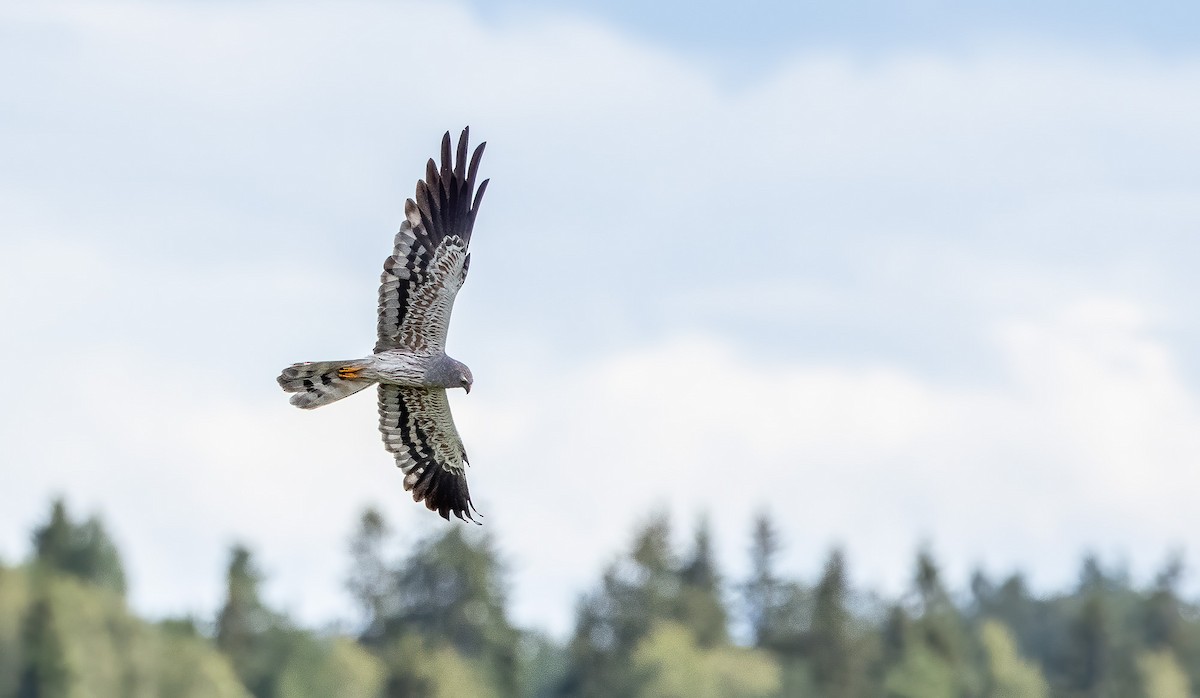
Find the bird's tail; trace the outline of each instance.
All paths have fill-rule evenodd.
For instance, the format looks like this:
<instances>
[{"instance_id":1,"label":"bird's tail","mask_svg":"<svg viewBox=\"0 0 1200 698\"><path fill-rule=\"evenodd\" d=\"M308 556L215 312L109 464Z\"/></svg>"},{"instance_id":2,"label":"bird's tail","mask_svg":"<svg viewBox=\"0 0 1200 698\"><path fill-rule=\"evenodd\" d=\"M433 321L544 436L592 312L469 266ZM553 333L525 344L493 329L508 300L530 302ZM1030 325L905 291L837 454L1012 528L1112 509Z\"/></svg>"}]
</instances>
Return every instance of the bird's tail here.
<instances>
[{"instance_id":1,"label":"bird's tail","mask_svg":"<svg viewBox=\"0 0 1200 698\"><path fill-rule=\"evenodd\" d=\"M304 409L310 409L334 402L357 392L375 383L375 379L361 377L366 365L362 360L347 361L309 362L295 364L283 370L277 380L285 392L297 393L290 398L291 404Z\"/></svg>"}]
</instances>

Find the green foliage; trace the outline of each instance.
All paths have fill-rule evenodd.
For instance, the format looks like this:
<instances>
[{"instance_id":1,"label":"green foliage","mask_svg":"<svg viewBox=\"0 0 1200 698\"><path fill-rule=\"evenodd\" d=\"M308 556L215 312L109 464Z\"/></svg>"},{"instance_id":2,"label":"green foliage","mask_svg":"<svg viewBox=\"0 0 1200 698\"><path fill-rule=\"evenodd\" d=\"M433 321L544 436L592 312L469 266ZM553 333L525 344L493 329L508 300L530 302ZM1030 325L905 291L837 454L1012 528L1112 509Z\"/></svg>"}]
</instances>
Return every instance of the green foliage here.
<instances>
[{"instance_id":1,"label":"green foliage","mask_svg":"<svg viewBox=\"0 0 1200 698\"><path fill-rule=\"evenodd\" d=\"M635 534L629 551L606 570L598 589L584 596L578 609L576 628L570 644L570 668L560 691L561 695L584 696L638 695L649 679L646 663L633 662L633 654L654 629L668 623L685 628L692 640L705 649L718 649L728 646L727 613L721 591L721 575L712 552L711 533L707 520L701 519L697 527L691 551L683 562L679 561L672 546L669 520L663 512L650 518Z\"/></svg>"},{"instance_id":2,"label":"green foliage","mask_svg":"<svg viewBox=\"0 0 1200 698\"><path fill-rule=\"evenodd\" d=\"M835 549L830 555L823 574L815 590L812 625L809 635L808 648L813 682L824 697L831 698L846 698L855 695L858 673L852 637L852 618L847 606L849 592L843 553Z\"/></svg>"},{"instance_id":3,"label":"green foliage","mask_svg":"<svg viewBox=\"0 0 1200 698\"><path fill-rule=\"evenodd\" d=\"M1169 650L1144 651L1137 659L1137 668L1142 686L1142 695L1146 698L1188 698L1192 695L1189 678L1179 665L1174 656Z\"/></svg>"},{"instance_id":4,"label":"green foliage","mask_svg":"<svg viewBox=\"0 0 1200 698\"><path fill-rule=\"evenodd\" d=\"M978 570L972 578L972 593L974 597L973 616L998 620L1013 632L1019 646L1032 656L1049 657L1057 652L1059 647L1065 642L1065 628L1057 621L1054 610L1044 601L1032 597L1022 575L1013 573L998 587L993 584Z\"/></svg>"},{"instance_id":5,"label":"green foliage","mask_svg":"<svg viewBox=\"0 0 1200 698\"><path fill-rule=\"evenodd\" d=\"M689 558L679 572L681 587L676 616L682 624L691 629L701 646L712 647L728 642L727 615L721 593L721 579L712 550L711 529L707 518L702 518L697 526L693 549Z\"/></svg>"},{"instance_id":6,"label":"green foliage","mask_svg":"<svg viewBox=\"0 0 1200 698\"><path fill-rule=\"evenodd\" d=\"M0 566L0 698L8 698L16 695L20 676L25 660L22 647L23 641L22 632L23 620L30 603L30 587L27 574Z\"/></svg>"},{"instance_id":7,"label":"green foliage","mask_svg":"<svg viewBox=\"0 0 1200 698\"><path fill-rule=\"evenodd\" d=\"M986 619L980 629L980 640L984 650L988 690L986 694L987 698L1047 698L1049 689L1046 682L1037 666L1021 658L1018 653L1014 638L1008 628L998 621Z\"/></svg>"},{"instance_id":8,"label":"green foliage","mask_svg":"<svg viewBox=\"0 0 1200 698\"><path fill-rule=\"evenodd\" d=\"M1144 637L1146 645L1153 649L1184 650L1187 642L1185 635L1181 601L1179 597L1178 588L1184 572L1183 560L1176 552L1170 556L1163 568L1157 575L1152 589L1144 604L1143 619Z\"/></svg>"},{"instance_id":9,"label":"green foliage","mask_svg":"<svg viewBox=\"0 0 1200 698\"><path fill-rule=\"evenodd\" d=\"M23 660L19 675L18 698L67 698L76 679L67 663L63 638L63 625L49 599L48 594L44 593L38 596L25 615L22 631L21 656Z\"/></svg>"},{"instance_id":10,"label":"green foliage","mask_svg":"<svg viewBox=\"0 0 1200 698\"><path fill-rule=\"evenodd\" d=\"M854 589L841 551L832 551L819 577L809 583L782 575L777 567L781 536L769 518L758 517L751 537L749 574L737 584L741 603L730 617L708 523L702 518L682 553L674 548L666 515L654 515L635 531L628 546L580 601L573 633L567 645L537 632L516 630L508 620L505 572L491 539L463 526L441 527L402 556L390 557L388 526L379 512L367 510L351 543L347 588L360 609L356 637L301 628L263 602L261 573L248 549L233 547L226 570L226 597L212 623L183 617L146 624L125 607L119 558L98 521L74 522L60 501L34 535L34 553L26 566L0 569L0 698L116 696L135 698L314 698L331 695L359 698L474 696L485 698L736 696L815 698L1177 698L1190 695L1200 675L1200 606L1180 594L1183 562L1173 555L1146 589L1133 588L1128 574L1085 557L1076 589L1035 597L1018 572L995 584L981 571L971 577L969 602L956 601L929 551L917 554L911 592L891 603ZM732 643L729 627L743 631L751 648Z\"/></svg>"},{"instance_id":11,"label":"green foliage","mask_svg":"<svg viewBox=\"0 0 1200 698\"><path fill-rule=\"evenodd\" d=\"M488 669L460 654L451 647L430 642L414 632L392 639L384 648L382 655L387 674L383 695L387 698L456 698L460 696L471 696L477 698L494 698L505 695L491 678Z\"/></svg>"},{"instance_id":12,"label":"green foliage","mask_svg":"<svg viewBox=\"0 0 1200 698\"><path fill-rule=\"evenodd\" d=\"M360 638L366 643L376 643L381 642L384 634L384 621L388 613L387 604L393 598L394 572L385 559L385 547L389 541L390 530L382 514L374 508L368 508L362 514L358 529L350 542L351 570L345 585L359 607L363 629Z\"/></svg>"},{"instance_id":13,"label":"green foliage","mask_svg":"<svg viewBox=\"0 0 1200 698\"><path fill-rule=\"evenodd\" d=\"M238 679L228 661L217 653L207 641L197 636L189 637L180 635L167 630L147 637L144 645L150 662L155 668L157 686L145 695L165 698L248 698L249 694Z\"/></svg>"},{"instance_id":14,"label":"green foliage","mask_svg":"<svg viewBox=\"0 0 1200 698\"><path fill-rule=\"evenodd\" d=\"M86 582L109 589L123 595L126 586L124 570L115 546L98 518L94 517L80 523L72 521L64 502L61 498L53 501L48 521L33 532L35 562L49 569L73 575Z\"/></svg>"},{"instance_id":15,"label":"green foliage","mask_svg":"<svg viewBox=\"0 0 1200 698\"><path fill-rule=\"evenodd\" d=\"M944 657L940 656L925 646L919 644L911 647L900 662L888 670L884 683L887 698L956 698L958 694L958 684L953 669Z\"/></svg>"},{"instance_id":16,"label":"green foliage","mask_svg":"<svg viewBox=\"0 0 1200 698\"><path fill-rule=\"evenodd\" d=\"M1113 623L1102 593L1097 591L1088 593L1078 614L1071 624L1071 643L1067 666L1070 686L1083 695L1105 696L1111 694L1112 670Z\"/></svg>"},{"instance_id":17,"label":"green foliage","mask_svg":"<svg viewBox=\"0 0 1200 698\"><path fill-rule=\"evenodd\" d=\"M752 633L755 646L770 649L784 656L799 657L804 651L811 612L811 600L803 587L793 580L783 580L776 568L778 555L783 547L777 527L768 514L762 513L754 520L750 552L751 571L749 576L740 586L744 616Z\"/></svg>"},{"instance_id":18,"label":"green foliage","mask_svg":"<svg viewBox=\"0 0 1200 698\"><path fill-rule=\"evenodd\" d=\"M537 631L524 631L520 642L518 683L522 698L551 698L566 678L569 666L569 656L566 649L545 634Z\"/></svg>"},{"instance_id":19,"label":"green foliage","mask_svg":"<svg viewBox=\"0 0 1200 698\"><path fill-rule=\"evenodd\" d=\"M374 698L380 694L386 675L383 663L360 645L345 638L336 637L328 640L321 640L307 633L297 632L292 634L292 642L284 660L276 684L275 694L281 698L322 698L335 695L341 698Z\"/></svg>"},{"instance_id":20,"label":"green foliage","mask_svg":"<svg viewBox=\"0 0 1200 698\"><path fill-rule=\"evenodd\" d=\"M371 698L378 695L385 684L386 670L384 664L363 646L340 636L324 637L292 626L286 617L268 609L261 598L260 589L263 578L249 550L241 546L233 546L226 575L227 596L216 622L216 645L229 659L242 684L257 698L317 698L334 695L356 698Z\"/></svg>"},{"instance_id":21,"label":"green foliage","mask_svg":"<svg viewBox=\"0 0 1200 698\"><path fill-rule=\"evenodd\" d=\"M442 534L422 541L395 574L391 596L381 604L387 609L383 624L385 637L394 638L415 633L440 652L447 647L481 668L501 696L514 696L517 691L517 650L519 634L507 618L503 569L490 538L486 535L468 536L460 526L450 526Z\"/></svg>"},{"instance_id":22,"label":"green foliage","mask_svg":"<svg viewBox=\"0 0 1200 698\"><path fill-rule=\"evenodd\" d=\"M38 567L38 571L4 570L0 576L0 610L5 646L10 646L11 618L19 618L22 638L20 651L14 654L17 674L0 675L0 696L38 697L57 696L121 696L131 698L249 698L228 663L204 638L183 636L143 622L130 615L120 597L111 591L83 584L73 575L56 574Z\"/></svg>"},{"instance_id":23,"label":"green foliage","mask_svg":"<svg viewBox=\"0 0 1200 698\"><path fill-rule=\"evenodd\" d=\"M785 585L776 568L778 555L781 547L780 538L776 525L765 511L755 519L750 552L751 566L750 576L741 587L744 611L756 645L760 647L775 644L780 634L778 629L779 611L786 599Z\"/></svg>"},{"instance_id":24,"label":"green foliage","mask_svg":"<svg viewBox=\"0 0 1200 698\"><path fill-rule=\"evenodd\" d=\"M808 663L803 660L793 660L782 664L781 673L781 687L777 695L781 698L820 698L820 694L815 686Z\"/></svg>"},{"instance_id":25,"label":"green foliage","mask_svg":"<svg viewBox=\"0 0 1200 698\"><path fill-rule=\"evenodd\" d=\"M265 606L260 597L261 575L248 548L239 545L232 547L226 575L226 598L216 622L216 645L230 660L236 673L246 687L258 698L268 698L274 694L278 663L288 654L286 646L291 639L280 622Z\"/></svg>"},{"instance_id":26,"label":"green foliage","mask_svg":"<svg viewBox=\"0 0 1200 698\"><path fill-rule=\"evenodd\" d=\"M931 651L957 669L966 660L969 649L966 630L963 625L962 616L954 605L942 582L940 570L928 551L923 550L918 553L914 583L918 606L918 614L914 626L922 643Z\"/></svg>"},{"instance_id":27,"label":"green foliage","mask_svg":"<svg viewBox=\"0 0 1200 698\"><path fill-rule=\"evenodd\" d=\"M649 678L635 695L646 698L756 698L776 695L780 688L780 668L766 652L730 647L706 649L699 645L695 636L685 627L677 623L667 622L660 625L639 644L632 656L634 667Z\"/></svg>"},{"instance_id":28,"label":"green foliage","mask_svg":"<svg viewBox=\"0 0 1200 698\"><path fill-rule=\"evenodd\" d=\"M945 683L952 695L977 694L980 681L979 673L972 661L972 648L964 617L956 607L942 581L940 570L928 550L921 550L917 556L913 593L916 599L916 614L909 626L910 637L907 642L906 653L900 664L907 669L900 674L915 680L928 681L932 690L941 691Z\"/></svg>"},{"instance_id":29,"label":"green foliage","mask_svg":"<svg viewBox=\"0 0 1200 698\"><path fill-rule=\"evenodd\" d=\"M679 597L682 586L678 564L671 548L669 523L665 514L659 513L650 518L635 534L631 550L605 571L598 589L584 597L578 609L575 632L570 645L571 668L561 690L561 695L597 697L635 694L646 678L632 664L632 652L659 622L672 620L679 607Z\"/></svg>"}]
</instances>

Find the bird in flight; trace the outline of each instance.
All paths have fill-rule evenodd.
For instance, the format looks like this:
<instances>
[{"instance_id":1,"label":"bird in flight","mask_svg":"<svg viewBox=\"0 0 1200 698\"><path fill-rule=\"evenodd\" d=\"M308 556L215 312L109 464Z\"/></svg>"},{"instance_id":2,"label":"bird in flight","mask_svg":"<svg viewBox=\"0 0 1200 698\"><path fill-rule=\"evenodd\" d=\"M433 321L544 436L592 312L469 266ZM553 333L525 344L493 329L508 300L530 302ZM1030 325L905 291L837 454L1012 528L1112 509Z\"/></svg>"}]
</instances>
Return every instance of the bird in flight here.
<instances>
[{"instance_id":1,"label":"bird in flight","mask_svg":"<svg viewBox=\"0 0 1200 698\"><path fill-rule=\"evenodd\" d=\"M385 260L379 293L378 338L372 355L357 360L297 363L283 370L277 380L285 392L294 393L289 403L304 409L312 409L341 399L377 383L380 428L385 446L404 475L403 485L415 499L448 520L450 514L473 522L473 507L464 472L468 459L448 406L447 389L462 388L469 393L474 378L468 367L444 353L448 327L455 296L466 278L470 260L468 248L474 223L488 180L481 181L476 192L475 179L485 143L481 143L467 161L469 129L463 128L453 159L450 133L442 137L440 169L433 159L428 160L425 178L417 182L415 197L405 201L405 217L395 238L393 254Z\"/></svg>"}]
</instances>

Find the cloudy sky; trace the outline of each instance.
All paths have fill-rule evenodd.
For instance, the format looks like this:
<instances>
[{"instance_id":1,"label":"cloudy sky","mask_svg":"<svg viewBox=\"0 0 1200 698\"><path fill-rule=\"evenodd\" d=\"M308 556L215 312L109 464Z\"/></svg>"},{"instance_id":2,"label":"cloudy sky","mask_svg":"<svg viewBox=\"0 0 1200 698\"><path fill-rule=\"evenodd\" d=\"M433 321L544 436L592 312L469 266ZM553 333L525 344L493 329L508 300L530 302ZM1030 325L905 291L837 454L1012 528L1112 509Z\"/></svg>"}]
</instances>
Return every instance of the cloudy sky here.
<instances>
[{"instance_id":1,"label":"cloudy sky","mask_svg":"<svg viewBox=\"0 0 1200 698\"><path fill-rule=\"evenodd\" d=\"M739 3L437 2L7 3L0 5L0 354L9 391L0 408L0 559L20 560L52 494L105 517L128 561L134 605L147 614L213 613L229 543L244 540L260 554L272 602L315 624L348 615L346 540L363 505L381 506L405 544L446 524L410 502L376 432L373 399L364 395L309 413L291 408L273 378L292 361L359 357L372 347L378 272L415 181L447 128L490 142L481 172L493 180L475 231L471 280L459 296L448 349L476 374L473 394L451 398L472 459L471 490L513 571L515 619L565 634L574 602L652 509L668 509L684 531L707 511L729 572L742 570L751 515L768 508L785 528L788 572L814 576L831 544L846 545L856 582L893 592L904 587L916 547L927 541L958 586L976 564L998 574L1022 567L1042 589L1070 583L1085 549L1125 562L1143 579L1175 548L1200 561L1200 283L1194 270L1200 255L1200 56L1195 3L979 2Z\"/></svg>"}]
</instances>

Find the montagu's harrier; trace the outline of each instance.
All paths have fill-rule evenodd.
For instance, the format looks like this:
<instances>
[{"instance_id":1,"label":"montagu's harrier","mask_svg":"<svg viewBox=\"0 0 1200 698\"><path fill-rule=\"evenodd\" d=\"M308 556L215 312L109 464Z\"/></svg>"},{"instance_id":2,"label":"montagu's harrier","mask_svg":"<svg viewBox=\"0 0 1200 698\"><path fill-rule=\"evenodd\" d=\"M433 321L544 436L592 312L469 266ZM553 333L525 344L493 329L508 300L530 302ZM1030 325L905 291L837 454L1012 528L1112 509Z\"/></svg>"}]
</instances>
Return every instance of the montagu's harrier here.
<instances>
[{"instance_id":1,"label":"montagu's harrier","mask_svg":"<svg viewBox=\"0 0 1200 698\"><path fill-rule=\"evenodd\" d=\"M468 129L463 130L453 159L448 131L442 141L440 170L432 158L428 161L425 179L417 182L415 198L405 201L405 218L395 238L394 251L384 264L379 294L378 339L372 355L358 360L299 363L283 370L277 381L285 391L293 393L290 403L309 410L338 400L378 383L380 429L386 447L404 474L404 487L419 501L448 520L450 514L472 520L472 504L465 476L467 456L451 415L445 389L461 387L469 393L473 379L470 368L444 353L447 331L455 297L467 274L470 258L468 248L475 218L488 181L484 180L475 192L475 176L485 144L480 143L467 163Z\"/></svg>"}]
</instances>

